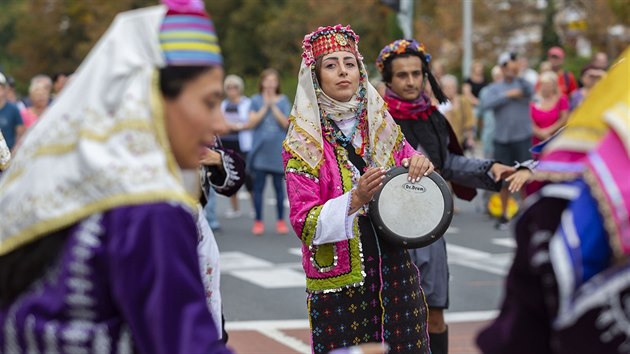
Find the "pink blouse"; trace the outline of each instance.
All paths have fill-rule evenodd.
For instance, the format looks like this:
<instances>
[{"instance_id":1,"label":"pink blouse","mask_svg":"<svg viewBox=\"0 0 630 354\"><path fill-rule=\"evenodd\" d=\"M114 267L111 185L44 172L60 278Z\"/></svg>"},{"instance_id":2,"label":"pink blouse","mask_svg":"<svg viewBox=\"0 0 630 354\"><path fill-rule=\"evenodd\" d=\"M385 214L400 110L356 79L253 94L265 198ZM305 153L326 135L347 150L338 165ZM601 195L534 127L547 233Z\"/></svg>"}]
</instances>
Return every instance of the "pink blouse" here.
<instances>
[{"instance_id":1,"label":"pink blouse","mask_svg":"<svg viewBox=\"0 0 630 354\"><path fill-rule=\"evenodd\" d=\"M24 125L27 129L35 123L38 119L39 118L30 107L26 108L21 111L20 112Z\"/></svg>"},{"instance_id":2,"label":"pink blouse","mask_svg":"<svg viewBox=\"0 0 630 354\"><path fill-rule=\"evenodd\" d=\"M542 110L538 108L534 102L530 103L530 115L533 122L537 127L542 128L546 128L551 126L559 120L561 115L561 111L568 111L569 107L569 103L567 97L564 95L562 95L554 107L549 110ZM534 135L533 140L533 145L537 144L542 141Z\"/></svg>"}]
</instances>

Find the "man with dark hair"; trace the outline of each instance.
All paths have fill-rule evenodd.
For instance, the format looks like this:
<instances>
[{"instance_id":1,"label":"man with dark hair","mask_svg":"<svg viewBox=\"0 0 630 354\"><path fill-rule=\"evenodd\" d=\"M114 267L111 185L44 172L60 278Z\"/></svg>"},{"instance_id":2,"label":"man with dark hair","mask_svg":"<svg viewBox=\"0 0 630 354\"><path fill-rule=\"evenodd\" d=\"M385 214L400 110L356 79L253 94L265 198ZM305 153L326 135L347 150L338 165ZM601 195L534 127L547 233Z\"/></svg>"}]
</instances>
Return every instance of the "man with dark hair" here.
<instances>
[{"instance_id":1,"label":"man with dark hair","mask_svg":"<svg viewBox=\"0 0 630 354\"><path fill-rule=\"evenodd\" d=\"M471 200L476 194L475 188L498 190L500 186L499 180L512 172L513 168L492 161L464 157L460 146L450 125L444 116L434 106L425 91L425 82L429 81L433 94L438 101L443 102L447 100L429 67L430 55L425 52L424 46L413 40L400 39L391 43L382 49L376 63L386 85L385 100L388 104L388 110L401 129L408 142L415 148L429 157L438 172L452 184L455 195L463 200ZM446 253L445 239L441 238L427 247L410 251L412 258L420 270L421 287L424 291L429 309L429 330L431 350L433 354L446 354L448 350L448 334L443 312L449 306L448 291L448 267Z\"/></svg>"},{"instance_id":2,"label":"man with dark hair","mask_svg":"<svg viewBox=\"0 0 630 354\"><path fill-rule=\"evenodd\" d=\"M52 96L53 98L57 96L65 86L70 76L70 74L65 72L58 72L52 75Z\"/></svg>"}]
</instances>

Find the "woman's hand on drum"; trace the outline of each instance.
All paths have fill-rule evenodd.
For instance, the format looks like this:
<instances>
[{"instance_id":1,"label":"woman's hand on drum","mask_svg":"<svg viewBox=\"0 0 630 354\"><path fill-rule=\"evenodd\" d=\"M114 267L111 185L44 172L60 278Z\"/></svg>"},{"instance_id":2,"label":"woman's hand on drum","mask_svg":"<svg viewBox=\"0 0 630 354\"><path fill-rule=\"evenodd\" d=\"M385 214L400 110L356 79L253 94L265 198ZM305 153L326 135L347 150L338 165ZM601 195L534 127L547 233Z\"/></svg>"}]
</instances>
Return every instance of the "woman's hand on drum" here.
<instances>
[{"instance_id":1,"label":"woman's hand on drum","mask_svg":"<svg viewBox=\"0 0 630 354\"><path fill-rule=\"evenodd\" d=\"M370 201L375 194L379 191L382 186L382 182L385 177L386 171L384 168L370 167L360 178L357 186L353 191L350 209L350 214L352 214L362 207L362 206Z\"/></svg>"},{"instance_id":2,"label":"woman's hand on drum","mask_svg":"<svg viewBox=\"0 0 630 354\"><path fill-rule=\"evenodd\" d=\"M405 158L401 161L403 166L409 169L408 176L408 180L413 183L418 182L422 176L426 176L434 171L434 167L427 157L423 155L416 154L411 156L410 158Z\"/></svg>"}]
</instances>

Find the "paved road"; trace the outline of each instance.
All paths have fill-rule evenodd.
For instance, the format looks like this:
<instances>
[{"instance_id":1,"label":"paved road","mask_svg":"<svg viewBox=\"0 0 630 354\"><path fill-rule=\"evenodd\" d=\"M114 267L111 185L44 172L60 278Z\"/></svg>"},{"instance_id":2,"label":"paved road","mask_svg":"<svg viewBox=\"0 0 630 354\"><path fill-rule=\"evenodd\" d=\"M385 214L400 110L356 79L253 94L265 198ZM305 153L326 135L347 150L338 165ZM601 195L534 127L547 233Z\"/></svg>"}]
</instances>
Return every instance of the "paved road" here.
<instances>
[{"instance_id":1,"label":"paved road","mask_svg":"<svg viewBox=\"0 0 630 354\"><path fill-rule=\"evenodd\" d=\"M310 353L306 312L305 280L301 266L300 243L295 234L279 235L275 233L275 200L267 193L265 212L266 233L262 236L254 236L249 232L253 222L249 216L232 219L220 218L223 230L217 234L217 241L221 250L221 282L225 316L230 334L230 344L241 354L279 354ZM473 344L474 336L478 329L495 316L502 294L502 282L511 262L514 246L509 232L495 230L490 219L478 211L478 203L455 202L459 211L446 235L451 277L451 306L446 316L450 326L450 354L478 353ZM217 208L218 215L222 216L228 205L227 198L219 197ZM240 200L245 216L251 212L248 200Z\"/></svg>"}]
</instances>

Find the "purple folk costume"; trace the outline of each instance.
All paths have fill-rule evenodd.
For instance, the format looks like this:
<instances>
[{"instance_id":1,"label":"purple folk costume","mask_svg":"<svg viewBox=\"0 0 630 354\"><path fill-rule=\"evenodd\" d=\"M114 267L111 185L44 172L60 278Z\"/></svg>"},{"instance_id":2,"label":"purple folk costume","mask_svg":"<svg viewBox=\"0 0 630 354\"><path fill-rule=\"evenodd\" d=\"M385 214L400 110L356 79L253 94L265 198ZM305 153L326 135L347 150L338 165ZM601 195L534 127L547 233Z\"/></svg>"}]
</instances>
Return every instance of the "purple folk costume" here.
<instances>
[{"instance_id":1,"label":"purple folk costume","mask_svg":"<svg viewBox=\"0 0 630 354\"><path fill-rule=\"evenodd\" d=\"M599 82L580 107L573 112L565 129L545 145L540 162L534 172L536 179L557 182L548 185L527 200L527 207L517 221L515 231L518 246L512 267L506 281L506 295L498 318L478 336L477 342L484 354L515 353L557 354L596 353L619 354L630 352L630 183L628 176L630 169L630 100L626 79L630 74L630 49L626 49L621 59L611 69L606 78Z\"/></svg>"},{"instance_id":2,"label":"purple folk costume","mask_svg":"<svg viewBox=\"0 0 630 354\"><path fill-rule=\"evenodd\" d=\"M25 138L18 154L0 182L0 262L14 264L16 273L33 271L15 255L27 255L33 261L33 252L42 251L42 245L55 244L59 250L43 270L43 274L25 290L0 307L0 353L144 353L148 354L199 353L228 354L206 303L197 254L196 202L183 188L182 173L171 152L165 125L157 70L166 66L221 66L222 60L213 26L200 1L172 1L176 7L158 6L120 14L78 70L76 76L41 121ZM3 271L2 286L6 286L8 273Z\"/></svg>"},{"instance_id":3,"label":"purple folk costume","mask_svg":"<svg viewBox=\"0 0 630 354\"><path fill-rule=\"evenodd\" d=\"M370 167L379 166L389 168L400 165L402 159L418 154L405 140L397 126L387 112L384 102L369 82L357 48L358 36L348 27L337 26L319 29L305 37L303 57L294 107L290 118L291 124L284 145L283 157L285 166L291 223L302 242L303 264L307 279L308 307L313 353L325 353L330 350L370 342L387 342L391 348L390 353L428 353L426 306L419 282L419 274L405 249L385 243L375 236L365 205L357 213L348 216L351 194L360 177L360 172L350 161L344 144L350 144ZM358 93L348 102L339 102L327 96L320 88L315 73L316 57L337 51L349 51L359 59L360 79Z\"/></svg>"}]
</instances>

